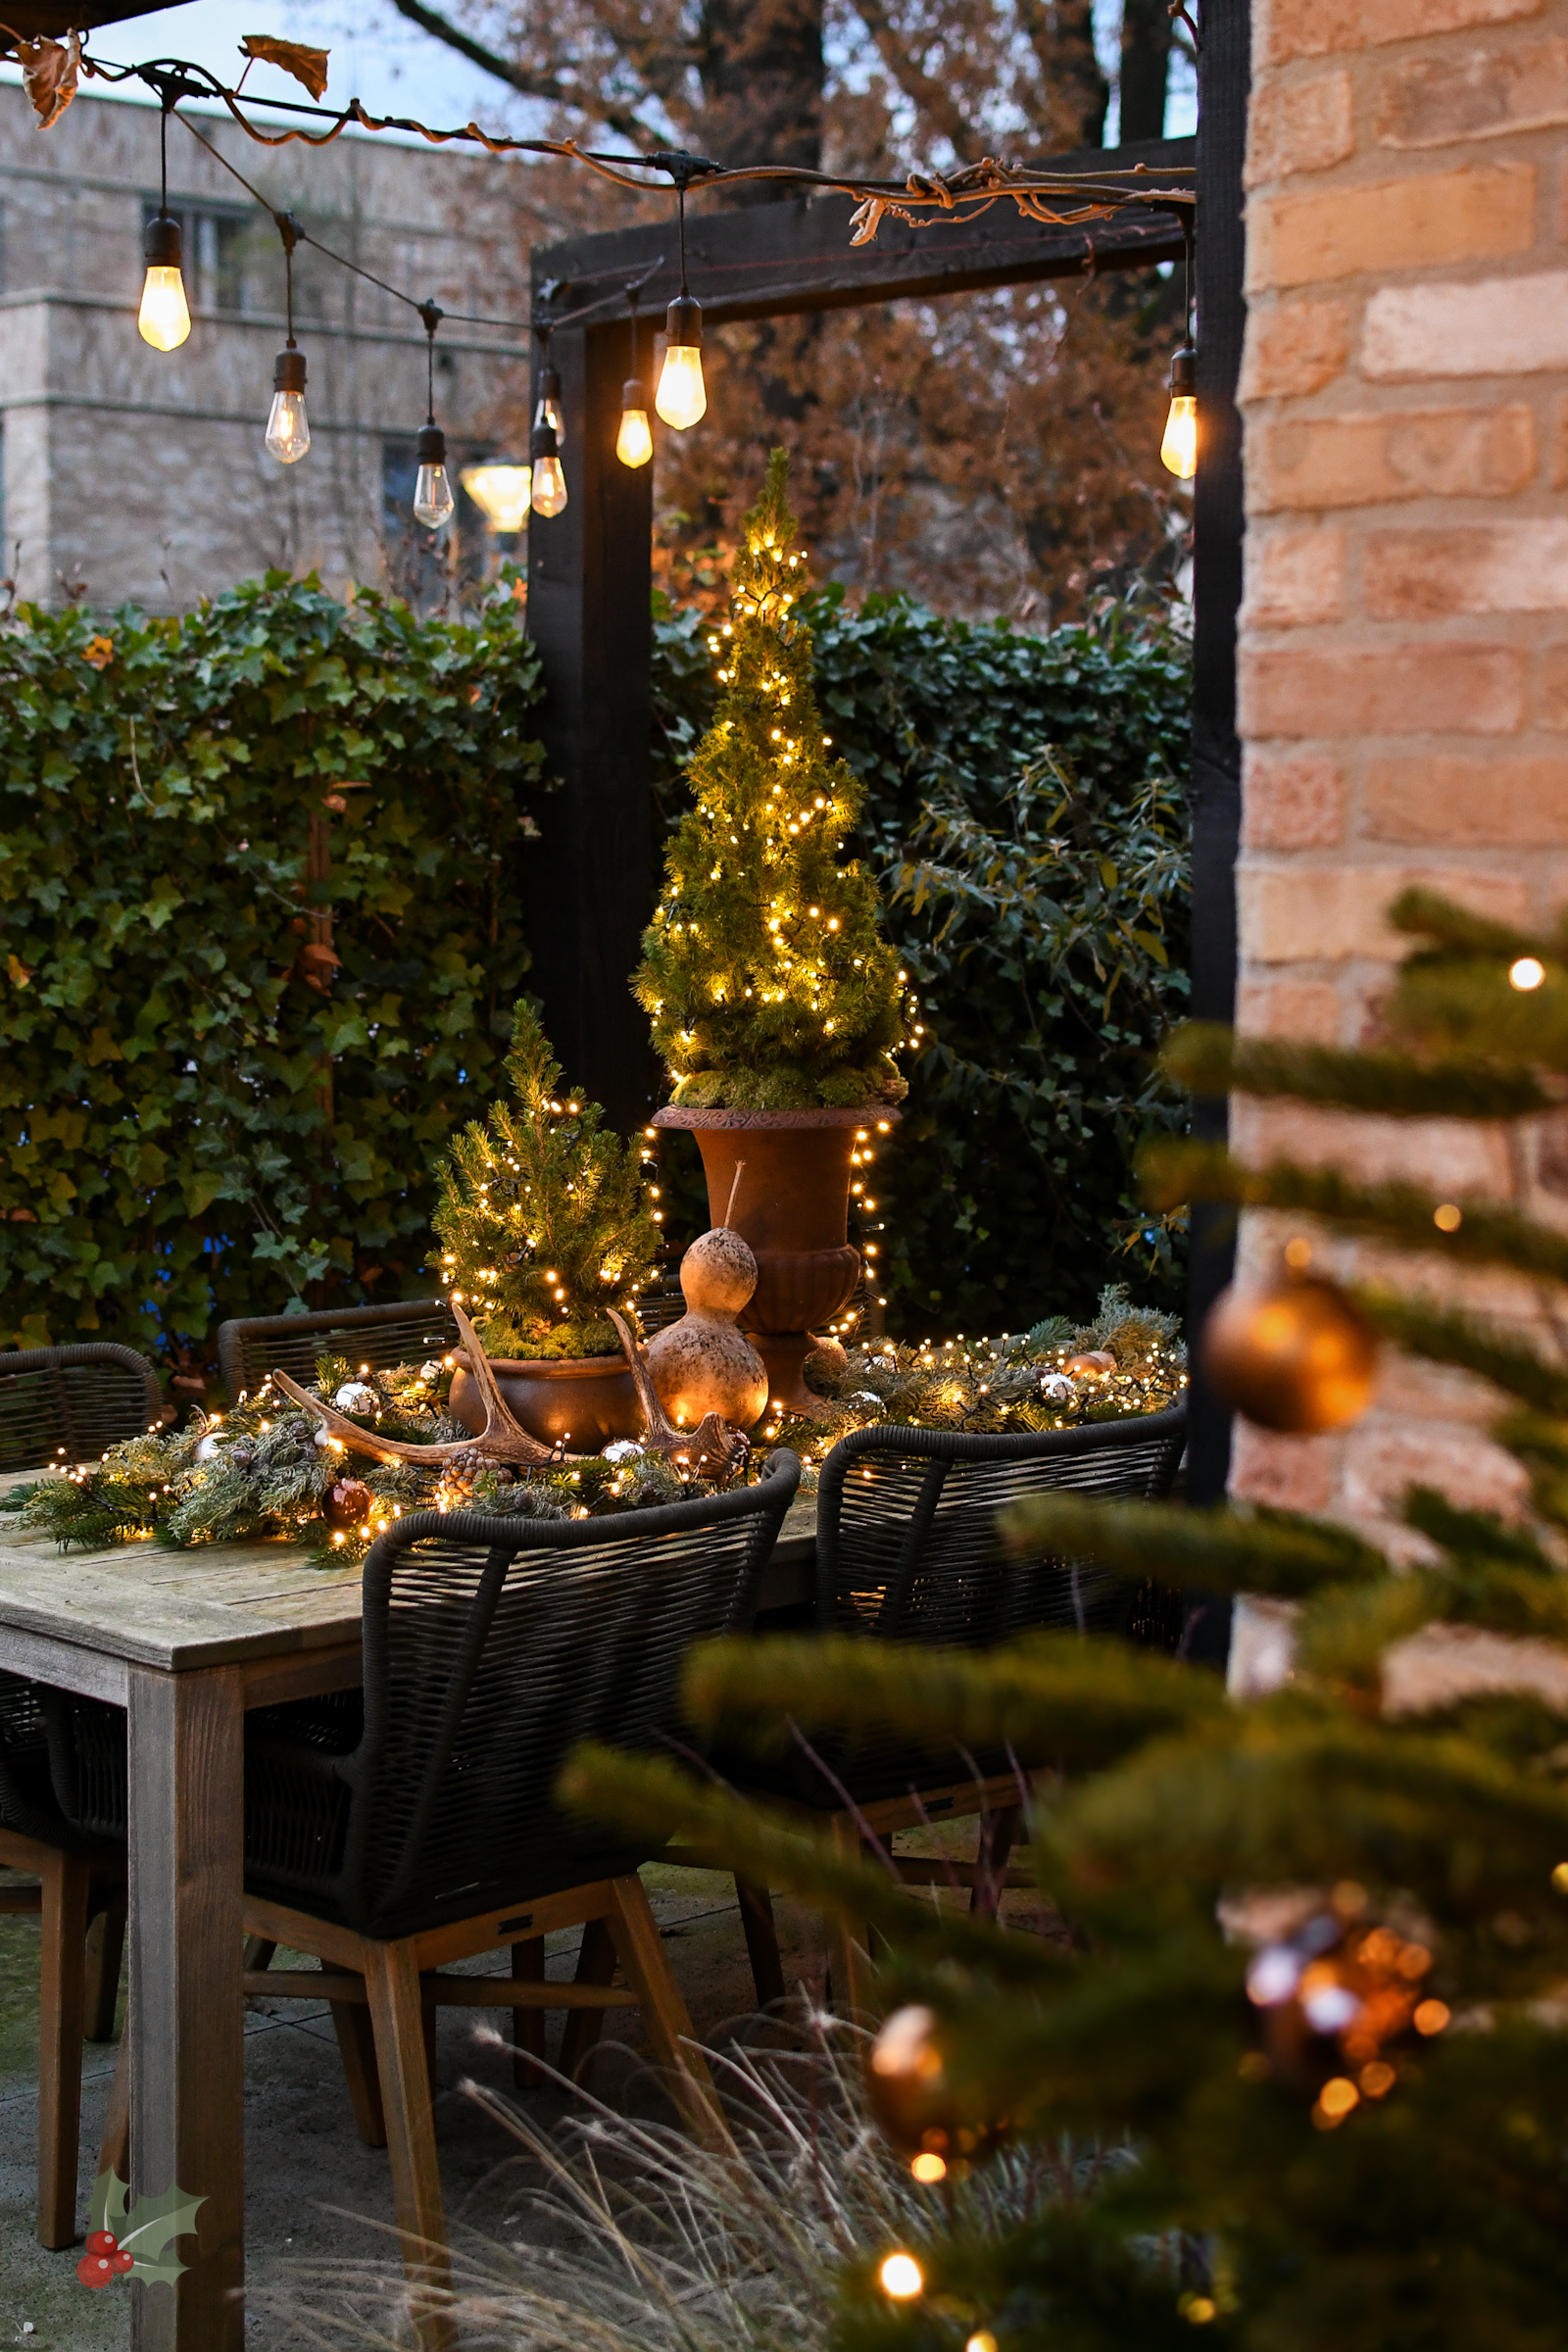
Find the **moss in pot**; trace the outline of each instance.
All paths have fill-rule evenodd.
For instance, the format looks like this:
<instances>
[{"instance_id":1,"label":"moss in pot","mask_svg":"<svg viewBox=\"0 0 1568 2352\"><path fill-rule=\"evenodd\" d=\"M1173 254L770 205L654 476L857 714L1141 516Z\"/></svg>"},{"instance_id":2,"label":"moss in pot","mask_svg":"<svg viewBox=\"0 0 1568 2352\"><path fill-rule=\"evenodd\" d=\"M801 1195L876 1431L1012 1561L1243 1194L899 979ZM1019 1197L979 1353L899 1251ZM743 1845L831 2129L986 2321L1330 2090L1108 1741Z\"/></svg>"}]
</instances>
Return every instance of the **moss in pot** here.
<instances>
[{"instance_id":1,"label":"moss in pot","mask_svg":"<svg viewBox=\"0 0 1568 2352\"><path fill-rule=\"evenodd\" d=\"M578 1453L643 1431L636 1391L607 1310L613 1308L636 1324L636 1297L649 1280L659 1244L658 1212L650 1206L638 1142L625 1143L603 1127L602 1108L566 1087L531 1005L515 1006L513 1045L506 1066L512 1095L455 1136L438 1177L439 1197L433 1220L438 1246L430 1260L449 1296L459 1298L479 1333L508 1404L529 1433L546 1442L566 1439ZM482 1427L483 1413L475 1385L461 1366L453 1382L450 1410L464 1426Z\"/></svg>"}]
</instances>

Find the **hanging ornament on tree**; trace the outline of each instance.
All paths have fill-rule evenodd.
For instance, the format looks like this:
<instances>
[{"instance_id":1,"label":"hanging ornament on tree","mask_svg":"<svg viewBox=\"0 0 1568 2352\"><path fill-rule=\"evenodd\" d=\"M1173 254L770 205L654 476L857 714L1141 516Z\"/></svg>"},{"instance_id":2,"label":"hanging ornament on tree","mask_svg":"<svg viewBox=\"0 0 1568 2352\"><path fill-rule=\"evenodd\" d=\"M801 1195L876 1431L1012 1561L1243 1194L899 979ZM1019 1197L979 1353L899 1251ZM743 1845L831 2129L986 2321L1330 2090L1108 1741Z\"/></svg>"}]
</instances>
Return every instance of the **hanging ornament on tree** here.
<instances>
[{"instance_id":1,"label":"hanging ornament on tree","mask_svg":"<svg viewBox=\"0 0 1568 2352\"><path fill-rule=\"evenodd\" d=\"M1344 1291L1328 1279L1310 1274L1311 1245L1298 1237L1286 1245L1283 1271L1266 1287L1229 1285L1216 1300L1205 1323L1200 1346L1201 1366L1224 1399L1249 1419L1268 1429L1289 1434L1318 1433L1355 1421L1370 1401L1375 1382L1378 1345L1375 1331Z\"/></svg>"},{"instance_id":2,"label":"hanging ornament on tree","mask_svg":"<svg viewBox=\"0 0 1568 2352\"><path fill-rule=\"evenodd\" d=\"M677 1429L694 1429L711 1412L735 1429L749 1430L760 1416L768 1400L768 1380L763 1362L738 1326L738 1317L756 1291L759 1265L749 1245L728 1223L746 1162L737 1162L724 1225L709 1230L690 1246L681 1262L679 1278L688 1312L656 1335L647 1348L647 1365L661 1403Z\"/></svg>"},{"instance_id":3,"label":"hanging ornament on tree","mask_svg":"<svg viewBox=\"0 0 1568 2352\"><path fill-rule=\"evenodd\" d=\"M325 1495L323 1502L323 1515L329 1525L341 1527L357 1525L368 1520L376 1504L376 1498L369 1487L360 1480L345 1475L336 1480Z\"/></svg>"},{"instance_id":4,"label":"hanging ornament on tree","mask_svg":"<svg viewBox=\"0 0 1568 2352\"><path fill-rule=\"evenodd\" d=\"M986 2152L1008 2129L1004 2119L985 2119L957 2095L949 2075L939 2021L931 2009L919 2004L901 2007L887 2018L868 2052L865 2077L868 2102L888 2140L908 2159L913 2177L927 2185L963 2175L972 2159Z\"/></svg>"},{"instance_id":5,"label":"hanging ornament on tree","mask_svg":"<svg viewBox=\"0 0 1568 2352\"><path fill-rule=\"evenodd\" d=\"M1262 2046L1243 2063L1244 2080L1271 2078L1314 2097L1312 2119L1318 2130L1334 2130L1365 2100L1379 2101L1396 2086L1406 2053L1442 2034L1452 2019L1448 2004L1431 1993L1427 1981L1435 1960L1430 1945L1384 1923L1367 1922L1365 1890L1348 1883L1335 1889L1329 1907L1313 1910L1290 1936L1260 1945L1247 1969L1247 1991L1262 2027Z\"/></svg>"}]
</instances>

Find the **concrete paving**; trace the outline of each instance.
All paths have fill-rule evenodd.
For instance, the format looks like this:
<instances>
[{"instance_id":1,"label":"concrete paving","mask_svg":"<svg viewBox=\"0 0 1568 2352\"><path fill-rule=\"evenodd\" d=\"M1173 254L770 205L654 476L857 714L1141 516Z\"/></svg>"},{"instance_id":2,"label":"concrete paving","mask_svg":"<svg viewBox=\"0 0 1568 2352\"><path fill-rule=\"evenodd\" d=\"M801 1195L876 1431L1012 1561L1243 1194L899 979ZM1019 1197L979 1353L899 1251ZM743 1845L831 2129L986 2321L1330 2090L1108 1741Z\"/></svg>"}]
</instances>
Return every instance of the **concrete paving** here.
<instances>
[{"instance_id":1,"label":"concrete paving","mask_svg":"<svg viewBox=\"0 0 1568 2352\"><path fill-rule=\"evenodd\" d=\"M306 2352L311 2294L296 2266L374 2258L384 2245L388 2270L397 2267L386 2153L363 2147L356 2135L326 2006L290 2001L253 2006L246 2023L246 2220L251 2295L246 2343L258 2352ZM0 2347L24 2344L33 2352L103 2352L129 2344L128 2289L121 2283L90 2292L75 2278L80 2251L47 2253L33 2237L36 2132L36 1922L0 1918ZM474 2034L510 2025L506 2012L442 2009L438 2027L437 2118L444 2189L452 2225L504 2238L520 2167L504 2127L456 2087L466 2077L513 2094L511 2053ZM699 2034L714 2045L760 2028L732 1882L725 1875L648 1868L643 1876ZM612 2103L657 2111L657 2092L640 2080L636 2053L647 2051L636 2010L613 2013L586 2080ZM819 1921L781 1900L776 1908L787 1983L823 1989L825 1944ZM89 2048L84 2074L80 2213L84 2218L115 2056L108 2045ZM973 1825L955 1824L947 1832L899 1840L904 1850L972 1850ZM571 1975L580 1931L549 1939L547 1974ZM542 2120L561 2113L560 2096L534 2092L523 2101ZM547 2055L554 2059L562 2028L560 2012L550 2018ZM1023 1925L1035 1906L1015 1894L1007 1909ZM500 1954L473 1967L501 1973Z\"/></svg>"}]
</instances>

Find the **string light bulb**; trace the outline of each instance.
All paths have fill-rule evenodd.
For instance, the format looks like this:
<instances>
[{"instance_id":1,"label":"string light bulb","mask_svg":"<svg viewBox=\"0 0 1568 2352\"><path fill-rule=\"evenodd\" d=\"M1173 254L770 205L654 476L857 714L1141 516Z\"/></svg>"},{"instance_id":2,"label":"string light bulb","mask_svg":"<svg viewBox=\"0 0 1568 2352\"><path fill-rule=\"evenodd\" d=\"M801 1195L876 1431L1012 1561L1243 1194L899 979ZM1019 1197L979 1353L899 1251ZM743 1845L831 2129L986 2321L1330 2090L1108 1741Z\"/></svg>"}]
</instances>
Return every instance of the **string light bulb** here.
<instances>
[{"instance_id":1,"label":"string light bulb","mask_svg":"<svg viewBox=\"0 0 1568 2352\"><path fill-rule=\"evenodd\" d=\"M413 509L416 519L430 530L440 529L454 513L455 503L446 465L446 444L443 429L428 423L418 434L416 451L417 465Z\"/></svg>"},{"instance_id":2,"label":"string light bulb","mask_svg":"<svg viewBox=\"0 0 1568 2352\"><path fill-rule=\"evenodd\" d=\"M1161 462L1178 479L1191 480L1197 471L1198 434L1196 384L1196 350L1188 344L1173 355L1169 379L1170 401L1160 451Z\"/></svg>"},{"instance_id":3,"label":"string light bulb","mask_svg":"<svg viewBox=\"0 0 1568 2352\"><path fill-rule=\"evenodd\" d=\"M666 315L667 344L654 405L662 419L676 430L688 430L706 415L707 401L702 363L702 317L700 304L684 292L669 303Z\"/></svg>"},{"instance_id":4,"label":"string light bulb","mask_svg":"<svg viewBox=\"0 0 1568 2352\"><path fill-rule=\"evenodd\" d=\"M305 398L307 365L305 355L291 346L278 354L274 368L273 393L265 435L265 448L279 464L290 465L304 457L312 444Z\"/></svg>"},{"instance_id":5,"label":"string light bulb","mask_svg":"<svg viewBox=\"0 0 1568 2352\"><path fill-rule=\"evenodd\" d=\"M305 399L307 364L295 341L292 309L292 256L299 229L291 215L274 216L284 247L286 293L286 346L275 358L273 394L264 438L264 447L279 464L290 465L304 457L312 443Z\"/></svg>"},{"instance_id":6,"label":"string light bulb","mask_svg":"<svg viewBox=\"0 0 1568 2352\"><path fill-rule=\"evenodd\" d=\"M559 515L568 504L566 486L559 455L558 437L555 427L547 422L539 422L534 426L531 438L531 505L534 512L547 518Z\"/></svg>"},{"instance_id":7,"label":"string light bulb","mask_svg":"<svg viewBox=\"0 0 1568 2352\"><path fill-rule=\"evenodd\" d=\"M531 466L503 458L466 466L459 474L462 484L486 517L486 530L493 535L514 534L524 527L531 498Z\"/></svg>"},{"instance_id":8,"label":"string light bulb","mask_svg":"<svg viewBox=\"0 0 1568 2352\"><path fill-rule=\"evenodd\" d=\"M148 221L144 235L145 277L138 317L138 329L144 341L157 350L169 352L182 345L191 332L191 320L182 276L182 233L179 221L163 212Z\"/></svg>"},{"instance_id":9,"label":"string light bulb","mask_svg":"<svg viewBox=\"0 0 1568 2352\"><path fill-rule=\"evenodd\" d=\"M637 469L649 463L653 454L653 442L648 416L648 396L637 368L637 320L635 292L632 297L631 333L631 373L623 384L622 407L615 446L615 454L619 462L630 469Z\"/></svg>"}]
</instances>

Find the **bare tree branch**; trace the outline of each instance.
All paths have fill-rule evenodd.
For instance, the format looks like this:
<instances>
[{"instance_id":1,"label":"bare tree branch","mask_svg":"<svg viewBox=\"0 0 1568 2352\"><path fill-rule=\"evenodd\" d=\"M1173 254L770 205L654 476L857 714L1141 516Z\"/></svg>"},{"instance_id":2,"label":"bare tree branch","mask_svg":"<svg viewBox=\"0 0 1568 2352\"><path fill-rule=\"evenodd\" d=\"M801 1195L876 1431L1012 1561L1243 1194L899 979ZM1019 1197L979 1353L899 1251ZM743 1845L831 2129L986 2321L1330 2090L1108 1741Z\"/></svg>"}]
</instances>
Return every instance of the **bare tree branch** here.
<instances>
[{"instance_id":1,"label":"bare tree branch","mask_svg":"<svg viewBox=\"0 0 1568 2352\"><path fill-rule=\"evenodd\" d=\"M660 142L661 132L629 112L548 75L535 74L486 47L418 0L392 0L398 13L483 70L524 95L559 104L584 114L629 139Z\"/></svg>"},{"instance_id":2,"label":"bare tree branch","mask_svg":"<svg viewBox=\"0 0 1568 2352\"><path fill-rule=\"evenodd\" d=\"M924 112L937 133L948 140L961 161L977 161L985 150L985 140L967 121L944 82L926 74L902 43L882 0L856 0L856 12L870 33L881 58L905 95Z\"/></svg>"}]
</instances>

